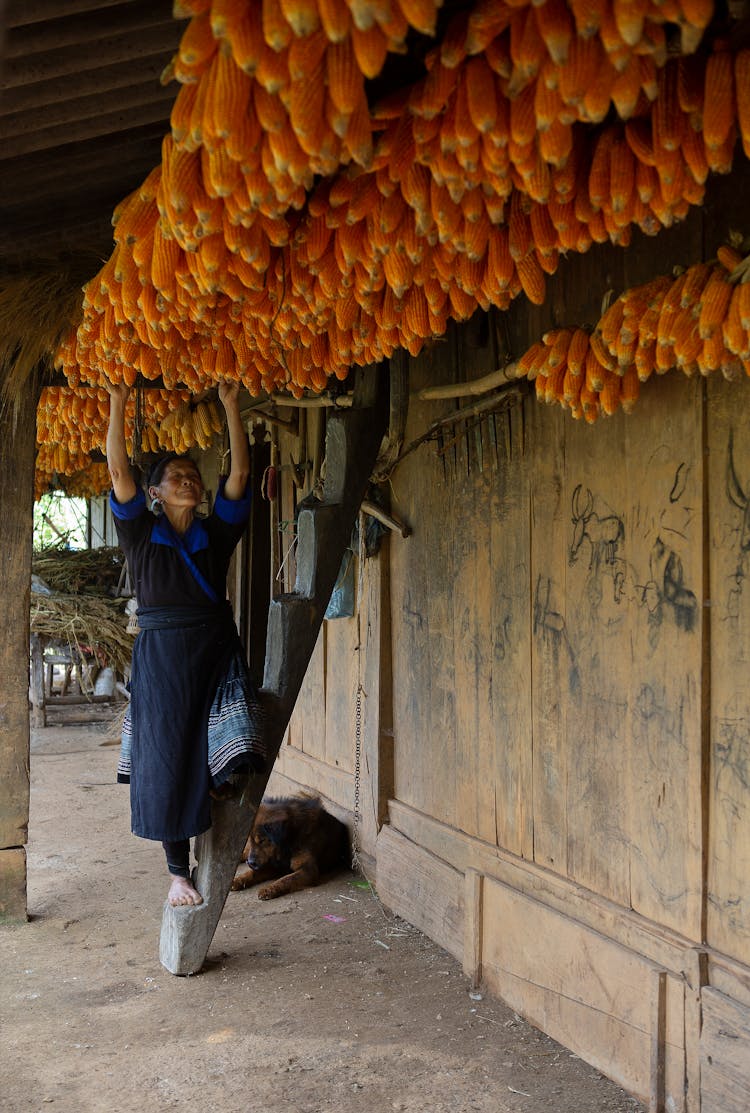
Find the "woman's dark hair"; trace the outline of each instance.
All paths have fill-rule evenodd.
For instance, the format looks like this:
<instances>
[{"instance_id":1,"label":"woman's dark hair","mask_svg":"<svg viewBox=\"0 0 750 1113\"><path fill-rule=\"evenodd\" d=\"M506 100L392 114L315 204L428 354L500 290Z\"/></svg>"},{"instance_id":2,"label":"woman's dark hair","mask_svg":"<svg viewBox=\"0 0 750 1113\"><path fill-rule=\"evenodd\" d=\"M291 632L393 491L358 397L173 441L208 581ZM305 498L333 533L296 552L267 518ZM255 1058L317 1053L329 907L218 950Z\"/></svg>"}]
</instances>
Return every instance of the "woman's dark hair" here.
<instances>
[{"instance_id":1,"label":"woman's dark hair","mask_svg":"<svg viewBox=\"0 0 750 1113\"><path fill-rule=\"evenodd\" d=\"M173 452L163 456L153 463L148 473L146 486L147 490L152 486L158 487L162 479L167 466L174 461L185 461L191 464L200 476L199 468L193 459L187 455L180 455Z\"/></svg>"}]
</instances>

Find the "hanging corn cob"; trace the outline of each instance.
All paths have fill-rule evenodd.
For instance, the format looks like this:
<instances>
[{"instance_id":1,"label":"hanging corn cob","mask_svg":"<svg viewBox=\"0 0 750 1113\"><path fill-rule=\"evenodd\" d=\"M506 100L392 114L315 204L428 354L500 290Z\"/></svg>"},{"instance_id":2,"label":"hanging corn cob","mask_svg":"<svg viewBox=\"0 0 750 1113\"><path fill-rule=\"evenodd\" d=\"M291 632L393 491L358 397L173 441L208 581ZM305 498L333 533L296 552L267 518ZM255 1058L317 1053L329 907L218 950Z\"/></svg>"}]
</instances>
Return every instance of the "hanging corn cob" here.
<instances>
[{"instance_id":1,"label":"hanging corn cob","mask_svg":"<svg viewBox=\"0 0 750 1113\"><path fill-rule=\"evenodd\" d=\"M58 354L71 384L162 378L166 386L199 394L220 378L239 378L250 391L322 389L330 375L345 376L352 363L378 362L400 346L417 355L427 338L443 334L449 319L465 320L477 306L506 308L520 292L539 304L562 251L586 251L593 241L627 244L633 224L651 235L701 202L708 172L730 169L736 127L750 151L748 51L694 53L712 13L712 3L639 4L481 3L451 16L442 41L427 55L425 79L369 108L364 81L380 73L389 52L403 50L409 30L433 35L439 4L431 0L393 0L386 5L359 0L185 1L180 13L192 17L170 73L181 82L159 168L115 212L115 251L84 293L84 323ZM642 339L619 337L615 364L632 356L637 378L674 360L693 364L698 340L705 366L722 364L715 309L707 309L701 327L707 335L646 340L656 312L648 306ZM181 424L178 444L207 435L198 410ZM678 25L684 57L667 59L665 27ZM584 385L577 408L588 418L601 404ZM628 405L630 371L620 385L619 404ZM609 379L606 406L613 409L617 385ZM709 306L723 294L715 282Z\"/></svg>"},{"instance_id":2,"label":"hanging corn cob","mask_svg":"<svg viewBox=\"0 0 750 1113\"><path fill-rule=\"evenodd\" d=\"M719 249L717 263L698 263L676 276L662 276L644 285L627 290L608 307L593 330L559 328L550 331L519 358L515 374L535 382L536 397L550 404L556 402L569 409L573 417L594 421L600 414L611 415L620 407L629 414L638 398L640 387L653 373L660 374L677 367L687 375L719 372L731 380L743 371L750 376L750 281L750 261L727 245Z\"/></svg>"}]
</instances>

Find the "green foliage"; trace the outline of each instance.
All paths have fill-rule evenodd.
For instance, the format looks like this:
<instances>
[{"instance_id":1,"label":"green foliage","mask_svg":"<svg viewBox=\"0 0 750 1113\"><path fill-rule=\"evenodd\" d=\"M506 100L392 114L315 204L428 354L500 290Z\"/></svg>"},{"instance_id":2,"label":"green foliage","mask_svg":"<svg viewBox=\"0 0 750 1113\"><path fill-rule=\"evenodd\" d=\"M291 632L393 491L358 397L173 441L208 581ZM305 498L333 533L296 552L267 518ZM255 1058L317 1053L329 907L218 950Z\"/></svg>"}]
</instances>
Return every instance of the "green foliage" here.
<instances>
[{"instance_id":1,"label":"green foliage","mask_svg":"<svg viewBox=\"0 0 750 1113\"><path fill-rule=\"evenodd\" d=\"M85 499L68 497L60 492L50 492L44 494L34 505L34 518L33 547L35 551L52 548L82 549L87 547L87 503Z\"/></svg>"}]
</instances>

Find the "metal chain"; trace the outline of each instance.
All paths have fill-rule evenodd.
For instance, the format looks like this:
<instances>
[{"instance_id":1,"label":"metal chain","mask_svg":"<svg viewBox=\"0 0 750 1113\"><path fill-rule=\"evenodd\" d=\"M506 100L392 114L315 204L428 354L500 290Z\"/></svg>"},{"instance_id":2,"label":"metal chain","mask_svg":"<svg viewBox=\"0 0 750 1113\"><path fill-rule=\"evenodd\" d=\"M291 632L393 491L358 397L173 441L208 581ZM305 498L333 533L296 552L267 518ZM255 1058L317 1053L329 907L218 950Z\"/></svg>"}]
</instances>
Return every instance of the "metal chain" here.
<instances>
[{"instance_id":1,"label":"metal chain","mask_svg":"<svg viewBox=\"0 0 750 1113\"><path fill-rule=\"evenodd\" d=\"M351 852L352 856L352 869L356 872L362 872L359 854L360 848L361 802L361 740L362 718L362 696L364 691L361 678L362 643L361 630L361 617L364 583L365 542L364 531L364 515L360 510L359 519L358 555L359 559L358 581L357 616L358 639L357 650L357 686L355 706L355 753L353 823Z\"/></svg>"},{"instance_id":2,"label":"metal chain","mask_svg":"<svg viewBox=\"0 0 750 1113\"><path fill-rule=\"evenodd\" d=\"M362 686L358 679L355 712L355 753L353 823L351 848L352 868L354 872L361 872L361 866L359 854L360 847L359 832L361 820L360 803L361 781L361 734Z\"/></svg>"}]
</instances>

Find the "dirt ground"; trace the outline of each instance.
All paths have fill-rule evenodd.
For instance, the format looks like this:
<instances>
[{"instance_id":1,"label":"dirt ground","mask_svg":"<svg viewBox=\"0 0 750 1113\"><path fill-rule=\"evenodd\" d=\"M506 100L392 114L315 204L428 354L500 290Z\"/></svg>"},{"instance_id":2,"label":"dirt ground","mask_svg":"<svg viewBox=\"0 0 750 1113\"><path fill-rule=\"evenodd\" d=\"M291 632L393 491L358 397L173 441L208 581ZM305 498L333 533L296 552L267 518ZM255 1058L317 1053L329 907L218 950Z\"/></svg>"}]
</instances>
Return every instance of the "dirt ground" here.
<instances>
[{"instance_id":1,"label":"dirt ground","mask_svg":"<svg viewBox=\"0 0 750 1113\"><path fill-rule=\"evenodd\" d=\"M252 890L230 895L203 973L189 978L173 978L158 963L158 939L167 880L160 847L129 835L127 790L113 782L117 748L105 745L101 725L38 730L32 740L32 800L29 851L29 924L0 928L0 1032L0 1106L5 1113L55 1109L63 1113L158 1113L187 1105L218 1113L318 1113L326 1110L422 1113L634 1113L643 1107L590 1067L493 999L473 993L458 964L419 932L388 912L364 881L347 872L319 887L271 902L259 902Z\"/></svg>"}]
</instances>

